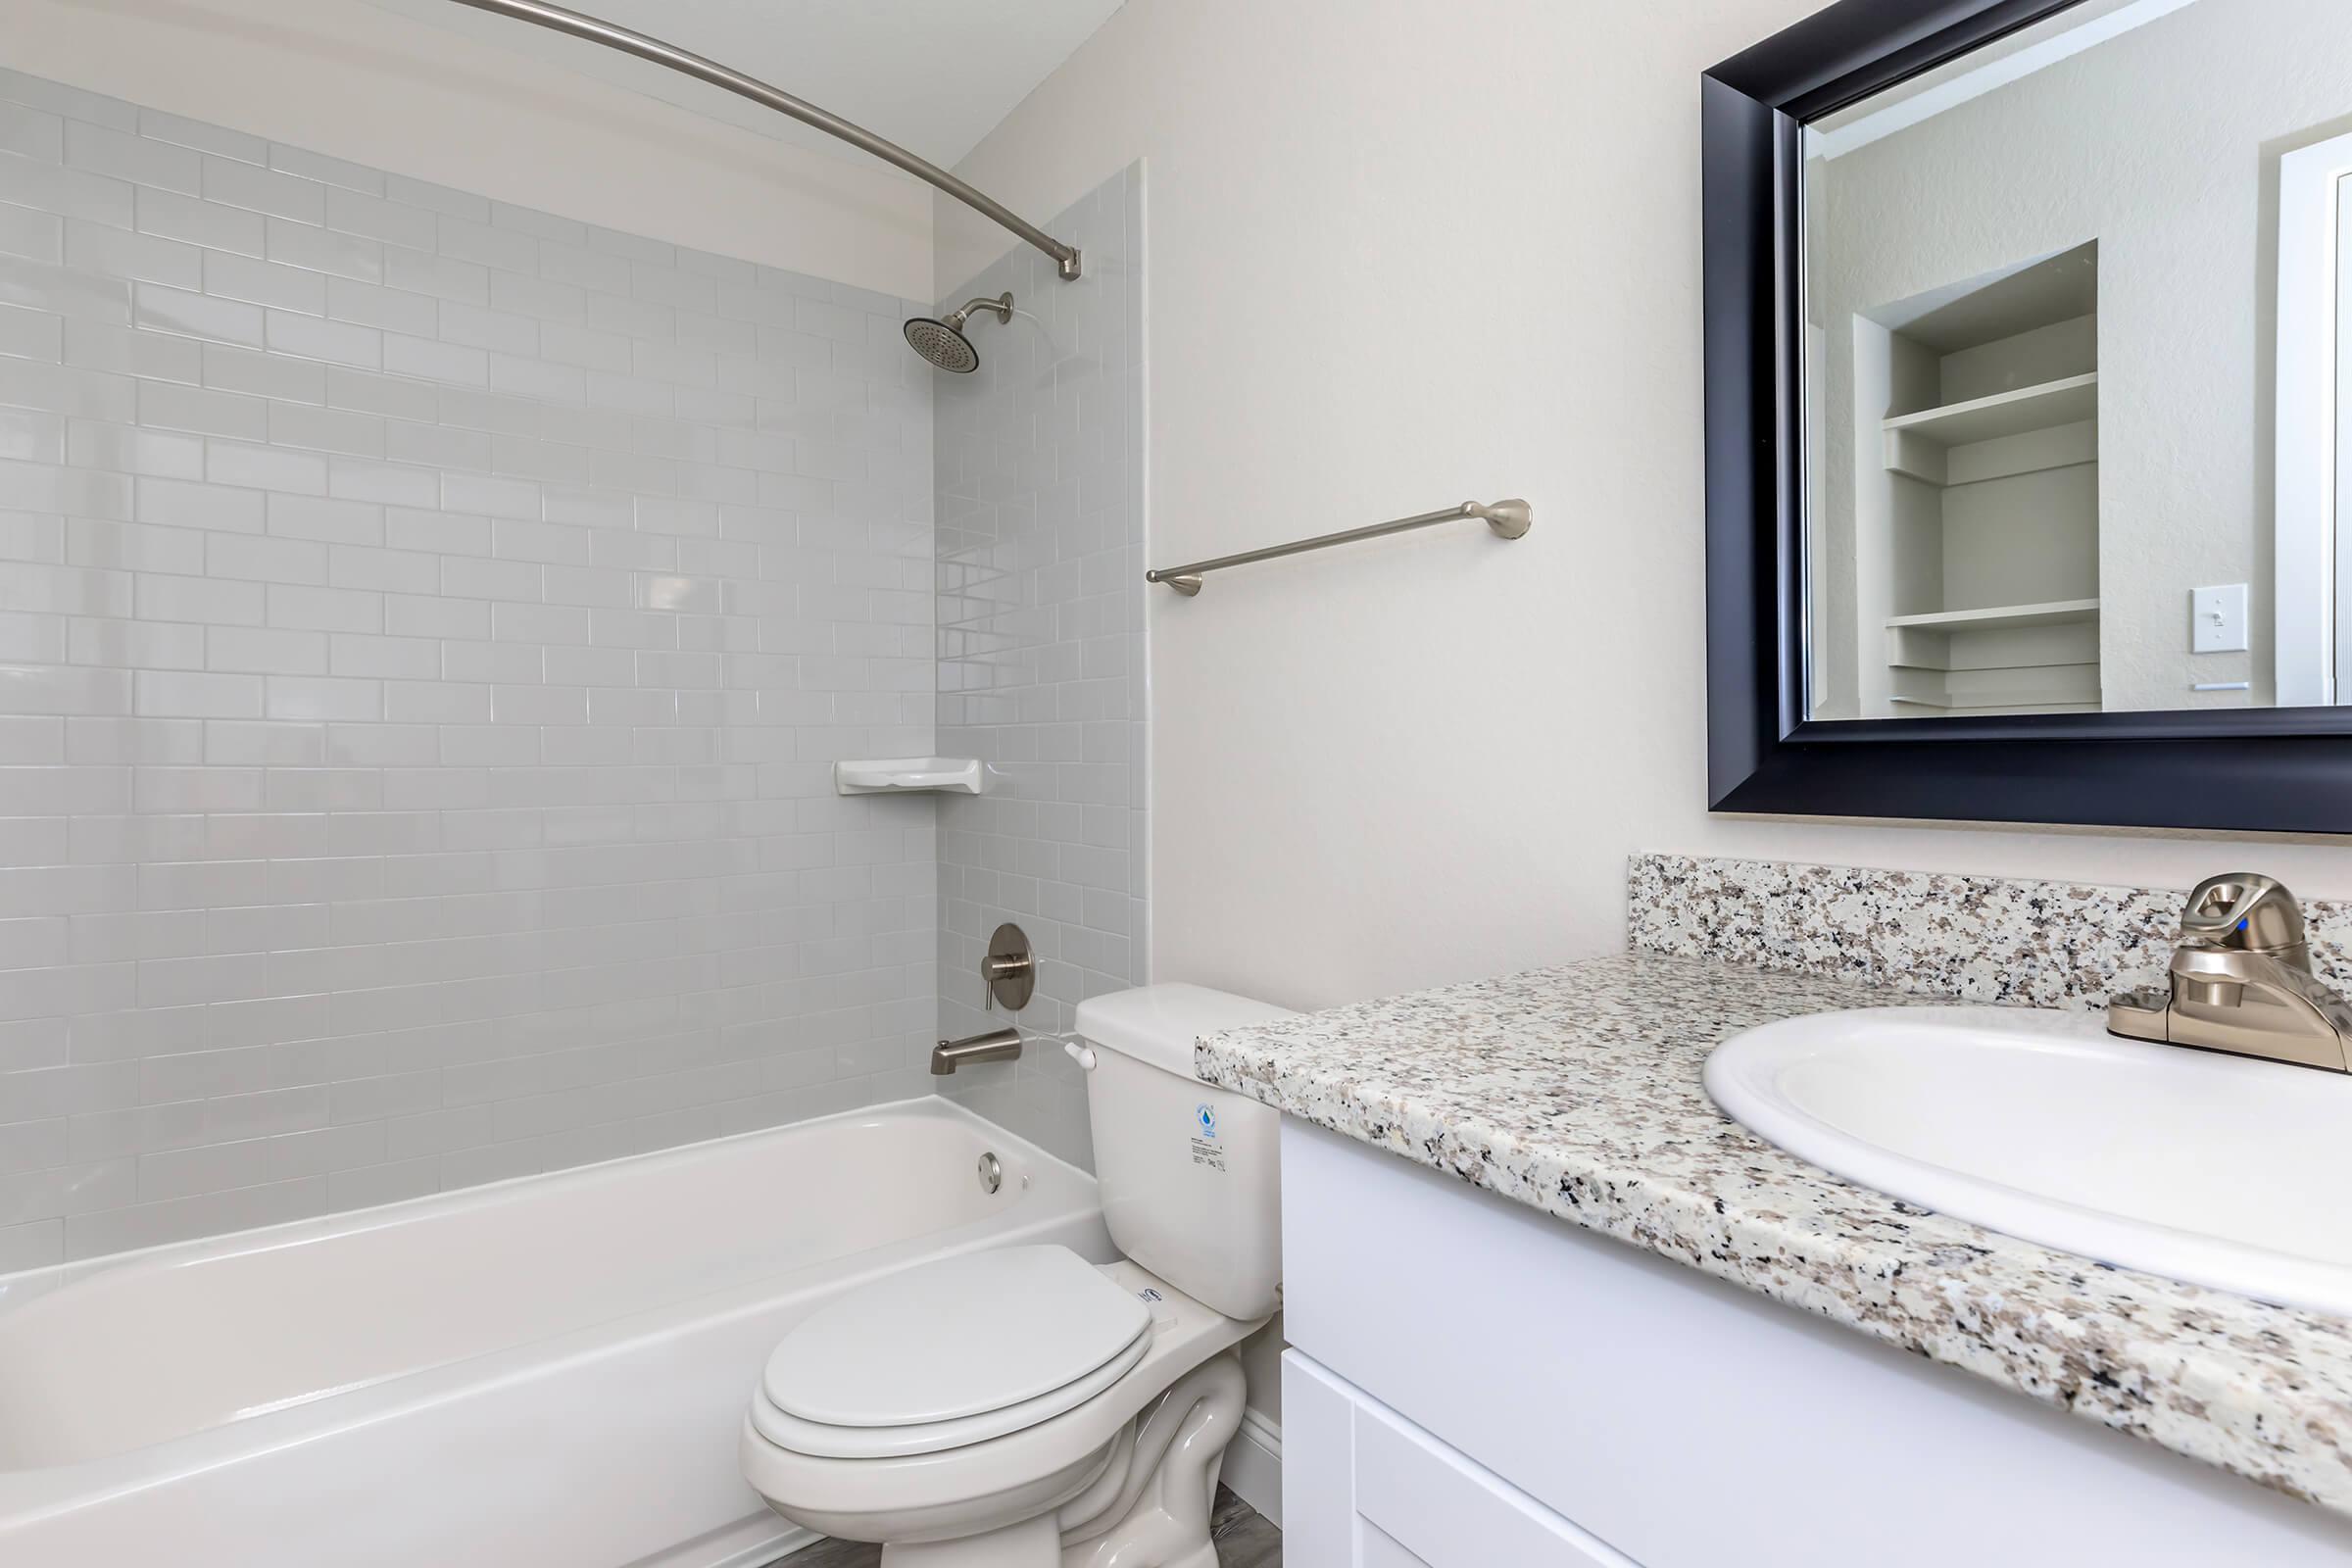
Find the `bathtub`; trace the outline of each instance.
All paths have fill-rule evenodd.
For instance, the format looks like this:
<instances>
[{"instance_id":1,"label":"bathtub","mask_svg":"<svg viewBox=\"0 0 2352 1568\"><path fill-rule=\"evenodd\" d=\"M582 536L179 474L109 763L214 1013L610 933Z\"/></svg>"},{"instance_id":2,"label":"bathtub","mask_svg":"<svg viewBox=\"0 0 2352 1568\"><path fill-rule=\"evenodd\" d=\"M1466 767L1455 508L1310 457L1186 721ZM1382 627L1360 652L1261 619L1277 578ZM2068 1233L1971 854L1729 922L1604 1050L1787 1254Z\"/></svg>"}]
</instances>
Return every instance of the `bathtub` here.
<instances>
[{"instance_id":1,"label":"bathtub","mask_svg":"<svg viewBox=\"0 0 2352 1568\"><path fill-rule=\"evenodd\" d=\"M1056 1241L1099 1262L1113 1256L1089 1176L947 1102L930 1098L632 1158L315 1220L0 1277L0 1562L15 1568L744 1568L768 1561L806 1537L765 1509L736 1472L736 1429L760 1366L785 1329L829 1298L865 1279L929 1258L1018 1242ZM992 1196L977 1169L993 1151L1004 1178Z\"/></svg>"}]
</instances>

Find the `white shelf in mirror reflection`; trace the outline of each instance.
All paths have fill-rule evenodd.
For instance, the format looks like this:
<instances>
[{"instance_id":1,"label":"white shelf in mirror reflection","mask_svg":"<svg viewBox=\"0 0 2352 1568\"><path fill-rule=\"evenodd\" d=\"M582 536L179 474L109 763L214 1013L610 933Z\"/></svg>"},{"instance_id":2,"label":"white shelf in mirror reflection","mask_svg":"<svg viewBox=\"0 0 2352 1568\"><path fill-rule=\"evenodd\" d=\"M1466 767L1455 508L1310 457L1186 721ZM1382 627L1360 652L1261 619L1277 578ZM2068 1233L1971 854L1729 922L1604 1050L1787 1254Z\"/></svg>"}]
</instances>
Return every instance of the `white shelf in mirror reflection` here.
<instances>
[{"instance_id":1,"label":"white shelf in mirror reflection","mask_svg":"<svg viewBox=\"0 0 2352 1568\"><path fill-rule=\"evenodd\" d=\"M1971 444L2093 418L2097 416L2097 371L2091 371L2018 389L1885 418L1885 430L1916 436L1945 447Z\"/></svg>"},{"instance_id":2,"label":"white shelf in mirror reflection","mask_svg":"<svg viewBox=\"0 0 2352 1568\"><path fill-rule=\"evenodd\" d=\"M1889 699L1896 708L1916 708L1974 714L2035 711L2097 711L2096 694L2087 697L2072 694L2055 695L2034 688L1984 690L1963 695L1895 695Z\"/></svg>"},{"instance_id":3,"label":"white shelf in mirror reflection","mask_svg":"<svg viewBox=\"0 0 2352 1568\"><path fill-rule=\"evenodd\" d=\"M1889 618L1885 624L1893 710L1927 710L1944 713L2094 710L2102 704L2098 648L2100 600L2079 599L1919 613Z\"/></svg>"},{"instance_id":4,"label":"white shelf in mirror reflection","mask_svg":"<svg viewBox=\"0 0 2352 1568\"><path fill-rule=\"evenodd\" d=\"M2098 427L2095 417L2071 422L2037 427L2003 436L1952 446L1941 445L1928 436L1900 429L1883 433L1885 468L1937 489L1947 489L2097 463Z\"/></svg>"},{"instance_id":5,"label":"white shelf in mirror reflection","mask_svg":"<svg viewBox=\"0 0 2352 1568\"><path fill-rule=\"evenodd\" d=\"M1991 631L2094 621L2099 617L2100 601L2094 598L1894 616L1885 622L1888 627L1955 631Z\"/></svg>"},{"instance_id":6,"label":"white shelf in mirror reflection","mask_svg":"<svg viewBox=\"0 0 2352 1568\"><path fill-rule=\"evenodd\" d=\"M980 760L921 757L872 760L841 760L834 764L835 789L841 795L922 792L983 794L985 768Z\"/></svg>"}]
</instances>

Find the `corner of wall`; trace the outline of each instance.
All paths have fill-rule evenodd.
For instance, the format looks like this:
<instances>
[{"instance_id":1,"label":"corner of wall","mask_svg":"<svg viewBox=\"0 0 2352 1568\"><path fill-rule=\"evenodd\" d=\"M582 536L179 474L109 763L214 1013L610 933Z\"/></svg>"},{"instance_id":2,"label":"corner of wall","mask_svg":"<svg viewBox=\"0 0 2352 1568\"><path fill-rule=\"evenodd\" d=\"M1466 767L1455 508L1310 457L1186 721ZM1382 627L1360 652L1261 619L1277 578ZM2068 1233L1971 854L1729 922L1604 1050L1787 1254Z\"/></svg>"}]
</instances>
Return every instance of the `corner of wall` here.
<instances>
[{"instance_id":1,"label":"corner of wall","mask_svg":"<svg viewBox=\"0 0 2352 1568\"><path fill-rule=\"evenodd\" d=\"M1042 226L1086 252L1084 276L1065 283L1043 254L1017 243L945 297L1013 293L1019 313L1008 324L978 317L971 328L981 367L968 376L935 378L939 744L948 755L979 757L990 768L987 794L941 798L940 1032L955 1037L1003 1021L978 1009L977 961L991 931L1006 919L1022 926L1039 956L1039 991L1016 1021L1031 1042L1023 1061L961 1071L942 1091L1079 1165L1093 1164L1083 1078L1058 1048L1083 999L1143 982L1149 956L1148 681L1145 642L1141 191L1134 169L1122 171Z\"/></svg>"}]
</instances>

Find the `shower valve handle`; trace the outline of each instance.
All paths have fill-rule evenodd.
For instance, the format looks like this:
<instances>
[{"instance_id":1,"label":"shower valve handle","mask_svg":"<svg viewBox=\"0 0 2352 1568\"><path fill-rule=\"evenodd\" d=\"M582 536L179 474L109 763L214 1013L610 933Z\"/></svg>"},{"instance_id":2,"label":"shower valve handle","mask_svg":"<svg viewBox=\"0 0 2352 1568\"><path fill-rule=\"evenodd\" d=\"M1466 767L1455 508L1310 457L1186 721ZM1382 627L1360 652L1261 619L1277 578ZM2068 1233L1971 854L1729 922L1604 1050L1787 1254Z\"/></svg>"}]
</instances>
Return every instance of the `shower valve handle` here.
<instances>
[{"instance_id":1,"label":"shower valve handle","mask_svg":"<svg viewBox=\"0 0 2352 1568\"><path fill-rule=\"evenodd\" d=\"M998 1002L1016 1013L1027 1004L1035 991L1036 973L1034 953L1026 936L1017 925L1007 922L995 929L978 968L984 983L983 1010L994 1010Z\"/></svg>"},{"instance_id":2,"label":"shower valve handle","mask_svg":"<svg viewBox=\"0 0 2352 1568\"><path fill-rule=\"evenodd\" d=\"M981 973L986 985L984 996L984 1010L993 1010L996 993L1001 982L1013 980L1029 975L1033 967L1033 959L1027 955L992 955L984 957L981 963Z\"/></svg>"}]
</instances>

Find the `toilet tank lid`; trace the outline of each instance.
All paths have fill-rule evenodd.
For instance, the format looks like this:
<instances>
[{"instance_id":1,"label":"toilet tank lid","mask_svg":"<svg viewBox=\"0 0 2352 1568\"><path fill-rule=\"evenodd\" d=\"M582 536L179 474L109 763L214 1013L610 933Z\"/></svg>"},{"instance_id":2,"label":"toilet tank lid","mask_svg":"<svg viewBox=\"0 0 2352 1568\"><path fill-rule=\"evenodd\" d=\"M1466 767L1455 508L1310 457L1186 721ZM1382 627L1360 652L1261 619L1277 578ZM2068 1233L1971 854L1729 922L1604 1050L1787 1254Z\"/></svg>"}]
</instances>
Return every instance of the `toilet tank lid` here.
<instances>
[{"instance_id":1,"label":"toilet tank lid","mask_svg":"<svg viewBox=\"0 0 2352 1568\"><path fill-rule=\"evenodd\" d=\"M1075 1012L1075 1033L1098 1048L1109 1050L1187 1078L1195 1077L1194 1043L1199 1037L1231 1029L1297 1016L1290 1009L1205 987L1177 983L1143 987L1103 995L1081 1003Z\"/></svg>"}]
</instances>

